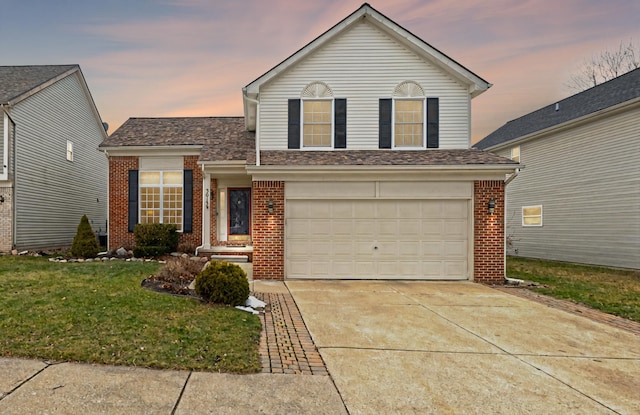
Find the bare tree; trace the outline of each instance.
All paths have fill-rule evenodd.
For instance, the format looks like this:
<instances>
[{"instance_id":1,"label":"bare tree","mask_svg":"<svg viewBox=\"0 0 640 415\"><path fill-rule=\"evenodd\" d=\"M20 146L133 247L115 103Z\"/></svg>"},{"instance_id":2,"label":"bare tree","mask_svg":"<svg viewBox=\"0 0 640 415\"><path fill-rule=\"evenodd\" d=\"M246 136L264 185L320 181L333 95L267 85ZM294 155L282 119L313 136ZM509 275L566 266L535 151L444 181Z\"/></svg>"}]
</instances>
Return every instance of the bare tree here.
<instances>
[{"instance_id":1,"label":"bare tree","mask_svg":"<svg viewBox=\"0 0 640 415\"><path fill-rule=\"evenodd\" d=\"M596 55L592 55L590 59L586 59L575 73L569 76L569 81L564 85L569 89L575 91L582 91L617 77L625 73L635 69L640 68L640 44L634 44L632 40L625 44L622 40L617 49L607 50L603 51Z\"/></svg>"}]
</instances>

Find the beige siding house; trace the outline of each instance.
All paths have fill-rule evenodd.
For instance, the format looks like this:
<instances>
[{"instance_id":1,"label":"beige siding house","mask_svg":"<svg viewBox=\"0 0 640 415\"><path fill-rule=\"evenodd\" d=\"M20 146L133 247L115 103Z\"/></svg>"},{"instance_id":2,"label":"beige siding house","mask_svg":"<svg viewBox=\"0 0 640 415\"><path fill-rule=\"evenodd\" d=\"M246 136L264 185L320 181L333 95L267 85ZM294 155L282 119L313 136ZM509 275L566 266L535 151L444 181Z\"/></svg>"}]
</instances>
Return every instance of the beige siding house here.
<instances>
[{"instance_id":1,"label":"beige siding house","mask_svg":"<svg viewBox=\"0 0 640 415\"><path fill-rule=\"evenodd\" d=\"M502 282L504 278L504 253L503 210L505 177L520 165L507 158L470 148L470 100L492 86L486 81L377 11L366 4L243 88L244 118L129 119L102 144L110 160L110 249L133 243L130 231L137 222L175 222L182 231L181 242L197 244L198 252L251 256L255 278L270 279L304 278L329 279L430 279ZM149 192L181 192L185 195L180 213L173 207L149 208ZM176 178L171 186L161 182L168 176Z\"/></svg>"},{"instance_id":2,"label":"beige siding house","mask_svg":"<svg viewBox=\"0 0 640 415\"><path fill-rule=\"evenodd\" d=\"M0 155L2 159L0 174L0 251L49 248L70 246L82 215L87 215L96 233L106 233L107 205L107 159L97 148L106 137L106 133L79 66L75 65L51 65L47 66L0 66Z\"/></svg>"},{"instance_id":3,"label":"beige siding house","mask_svg":"<svg viewBox=\"0 0 640 415\"><path fill-rule=\"evenodd\" d=\"M516 157L525 167L508 187L506 214L508 244L507 252L511 255L629 268L640 269L640 68L615 79L511 121L479 142L476 146L506 157Z\"/></svg>"}]
</instances>

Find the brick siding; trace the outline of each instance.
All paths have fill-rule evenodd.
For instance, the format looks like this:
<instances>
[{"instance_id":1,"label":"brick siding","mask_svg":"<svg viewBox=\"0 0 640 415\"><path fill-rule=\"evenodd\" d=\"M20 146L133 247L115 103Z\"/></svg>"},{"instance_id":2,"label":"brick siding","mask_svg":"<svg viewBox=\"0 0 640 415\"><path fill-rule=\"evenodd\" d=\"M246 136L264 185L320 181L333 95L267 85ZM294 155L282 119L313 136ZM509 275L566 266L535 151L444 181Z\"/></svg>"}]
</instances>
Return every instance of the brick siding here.
<instances>
[{"instance_id":1,"label":"brick siding","mask_svg":"<svg viewBox=\"0 0 640 415\"><path fill-rule=\"evenodd\" d=\"M503 181L497 180L474 181L474 282L493 284L504 282L505 271L504 266L505 257L504 244L504 234L505 230L504 217L505 190ZM488 214L488 203L492 198L496 201L495 209L493 214Z\"/></svg>"},{"instance_id":2,"label":"brick siding","mask_svg":"<svg viewBox=\"0 0 640 415\"><path fill-rule=\"evenodd\" d=\"M0 252L9 252L13 248L12 244L13 240L13 214L12 210L13 202L13 187L0 187L0 193L4 198L4 202L0 204Z\"/></svg>"},{"instance_id":3,"label":"brick siding","mask_svg":"<svg viewBox=\"0 0 640 415\"><path fill-rule=\"evenodd\" d=\"M253 205L253 279L265 279L284 280L284 181L255 181L253 185L253 191L252 195ZM268 200L273 200L273 213L268 212Z\"/></svg>"},{"instance_id":4,"label":"brick siding","mask_svg":"<svg viewBox=\"0 0 640 415\"><path fill-rule=\"evenodd\" d=\"M139 165L139 158L136 156L119 156L117 157L109 157L109 221L108 225L109 231L108 239L109 249L114 250L123 247L131 250L134 246L134 240L133 233L128 233L128 170L137 170Z\"/></svg>"},{"instance_id":5,"label":"brick siding","mask_svg":"<svg viewBox=\"0 0 640 415\"><path fill-rule=\"evenodd\" d=\"M128 190L129 186L128 177L129 170L139 170L139 158L135 156L110 156L109 162L109 249L113 250L123 247L130 249L135 246L134 235L128 231ZM188 244L194 248L202 243L202 169L197 165L198 156L184 156L184 169L193 169L193 219L192 232L180 235L179 244Z\"/></svg>"}]
</instances>

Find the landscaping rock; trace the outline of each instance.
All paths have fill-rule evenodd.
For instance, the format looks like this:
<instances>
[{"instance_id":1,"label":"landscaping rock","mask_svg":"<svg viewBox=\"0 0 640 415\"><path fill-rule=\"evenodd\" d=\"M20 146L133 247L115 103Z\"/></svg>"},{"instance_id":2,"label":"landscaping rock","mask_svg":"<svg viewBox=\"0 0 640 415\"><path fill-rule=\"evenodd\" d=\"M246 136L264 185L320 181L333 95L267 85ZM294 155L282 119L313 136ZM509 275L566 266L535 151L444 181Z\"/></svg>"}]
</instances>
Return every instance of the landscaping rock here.
<instances>
[{"instance_id":1,"label":"landscaping rock","mask_svg":"<svg viewBox=\"0 0 640 415\"><path fill-rule=\"evenodd\" d=\"M125 257L128 255L128 251L125 248L121 247L116 250L116 255L119 257Z\"/></svg>"}]
</instances>

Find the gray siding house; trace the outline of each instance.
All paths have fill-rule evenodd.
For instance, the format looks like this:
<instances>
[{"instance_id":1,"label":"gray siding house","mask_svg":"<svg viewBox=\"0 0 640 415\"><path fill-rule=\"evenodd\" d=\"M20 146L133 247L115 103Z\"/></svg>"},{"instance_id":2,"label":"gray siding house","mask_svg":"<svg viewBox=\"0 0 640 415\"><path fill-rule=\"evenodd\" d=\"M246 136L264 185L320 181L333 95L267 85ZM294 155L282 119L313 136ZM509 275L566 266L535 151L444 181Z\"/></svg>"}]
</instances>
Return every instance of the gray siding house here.
<instances>
[{"instance_id":1,"label":"gray siding house","mask_svg":"<svg viewBox=\"0 0 640 415\"><path fill-rule=\"evenodd\" d=\"M107 136L79 65L46 65L42 66L0 66L0 253L15 249L37 249L70 246L82 215L86 214L96 232L106 232L108 177L107 158L96 148Z\"/></svg>"},{"instance_id":2,"label":"gray siding house","mask_svg":"<svg viewBox=\"0 0 640 415\"><path fill-rule=\"evenodd\" d=\"M517 160L525 166L508 188L506 214L507 254L512 255L627 268L640 269L640 68L509 122L477 143L475 147Z\"/></svg>"}]
</instances>

